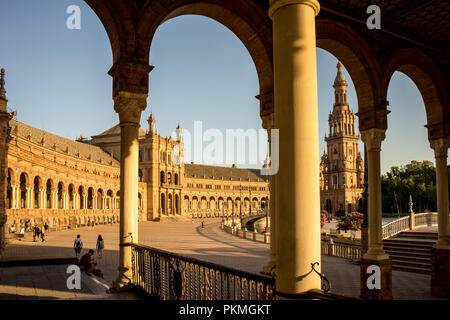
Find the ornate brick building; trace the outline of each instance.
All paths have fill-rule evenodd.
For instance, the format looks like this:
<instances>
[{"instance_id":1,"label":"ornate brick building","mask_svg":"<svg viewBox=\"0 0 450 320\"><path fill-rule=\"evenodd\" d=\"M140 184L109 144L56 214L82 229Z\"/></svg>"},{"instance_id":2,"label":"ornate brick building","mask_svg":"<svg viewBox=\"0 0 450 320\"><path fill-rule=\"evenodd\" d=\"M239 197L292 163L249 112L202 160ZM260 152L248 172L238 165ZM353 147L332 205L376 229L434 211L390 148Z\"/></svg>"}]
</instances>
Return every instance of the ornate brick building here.
<instances>
[{"instance_id":1,"label":"ornate brick building","mask_svg":"<svg viewBox=\"0 0 450 320\"><path fill-rule=\"evenodd\" d=\"M342 72L342 64L339 62L337 66L338 71L333 85L335 96L335 101L332 112L330 112L328 121L329 125L329 135L324 137L327 144L327 151L322 155L320 168L321 208L331 213L349 213L361 207L364 178L364 162L358 149L358 145L360 136L355 132L355 116L354 112L350 110L347 98L347 82Z\"/></svg>"}]
</instances>

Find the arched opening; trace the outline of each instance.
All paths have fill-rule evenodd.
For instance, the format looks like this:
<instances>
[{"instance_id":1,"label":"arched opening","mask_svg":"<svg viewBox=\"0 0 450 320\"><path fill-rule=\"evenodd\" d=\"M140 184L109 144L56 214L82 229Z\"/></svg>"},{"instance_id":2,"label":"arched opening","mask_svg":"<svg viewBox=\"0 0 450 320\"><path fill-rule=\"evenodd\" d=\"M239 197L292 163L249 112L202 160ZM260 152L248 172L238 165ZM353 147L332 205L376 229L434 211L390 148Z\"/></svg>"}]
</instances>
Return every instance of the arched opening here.
<instances>
[{"instance_id":1,"label":"arched opening","mask_svg":"<svg viewBox=\"0 0 450 320\"><path fill-rule=\"evenodd\" d=\"M174 178L174 183L175 185L179 185L179 182L178 173L175 173Z\"/></svg>"},{"instance_id":2,"label":"arched opening","mask_svg":"<svg viewBox=\"0 0 450 320\"><path fill-rule=\"evenodd\" d=\"M192 208L190 208L196 211L200 209L199 204L201 203L198 200L197 196L193 196L192 201Z\"/></svg>"},{"instance_id":3,"label":"arched opening","mask_svg":"<svg viewBox=\"0 0 450 320\"><path fill-rule=\"evenodd\" d=\"M116 196L116 209L120 209L120 191L121 190L117 191Z\"/></svg>"},{"instance_id":4,"label":"arched opening","mask_svg":"<svg viewBox=\"0 0 450 320\"><path fill-rule=\"evenodd\" d=\"M53 189L53 181L50 179L48 179L46 185L46 199L47 209L52 209L53 207L53 199L52 195Z\"/></svg>"},{"instance_id":5,"label":"arched opening","mask_svg":"<svg viewBox=\"0 0 450 320\"><path fill-rule=\"evenodd\" d=\"M139 178L139 182L143 182L143 173L141 169L139 169L138 174Z\"/></svg>"},{"instance_id":6,"label":"arched opening","mask_svg":"<svg viewBox=\"0 0 450 320\"><path fill-rule=\"evenodd\" d=\"M112 190L108 190L107 193L106 209L112 209L113 207L113 194Z\"/></svg>"},{"instance_id":7,"label":"arched opening","mask_svg":"<svg viewBox=\"0 0 450 320\"><path fill-rule=\"evenodd\" d=\"M175 196L175 212L176 214L180 214L180 212L179 197L177 193Z\"/></svg>"},{"instance_id":8,"label":"arched opening","mask_svg":"<svg viewBox=\"0 0 450 320\"><path fill-rule=\"evenodd\" d=\"M164 171L161 171L160 174L160 183L161 185L165 183L165 175Z\"/></svg>"},{"instance_id":9,"label":"arched opening","mask_svg":"<svg viewBox=\"0 0 450 320\"><path fill-rule=\"evenodd\" d=\"M193 209L192 208L192 201L190 201L188 196L186 194L183 199L183 207L184 211L189 210Z\"/></svg>"},{"instance_id":10,"label":"arched opening","mask_svg":"<svg viewBox=\"0 0 450 320\"><path fill-rule=\"evenodd\" d=\"M58 209L64 209L64 186L62 182L59 182L58 185L57 193L57 197Z\"/></svg>"},{"instance_id":11,"label":"arched opening","mask_svg":"<svg viewBox=\"0 0 450 320\"><path fill-rule=\"evenodd\" d=\"M12 187L14 179L14 173L12 169L8 167L7 174L6 193L6 207L9 209L13 208L13 191Z\"/></svg>"},{"instance_id":12,"label":"arched opening","mask_svg":"<svg viewBox=\"0 0 450 320\"><path fill-rule=\"evenodd\" d=\"M98 189L97 194L97 209L104 209L103 202L104 202L103 191L102 189Z\"/></svg>"},{"instance_id":13,"label":"arched opening","mask_svg":"<svg viewBox=\"0 0 450 320\"><path fill-rule=\"evenodd\" d=\"M161 198L160 204L161 214L165 215L166 213L166 209L165 194L163 193L161 193L160 200Z\"/></svg>"},{"instance_id":14,"label":"arched opening","mask_svg":"<svg viewBox=\"0 0 450 320\"><path fill-rule=\"evenodd\" d=\"M395 217L407 215L409 211L409 201L411 195L413 202L413 212L420 213L428 211L437 212L436 191L436 172L434 166L434 154L430 146L428 138L428 131L425 126L432 117L431 108L426 108L421 92L412 79L406 74L402 72L394 72L390 80L387 94L387 98L390 103L390 113L388 117L388 128L386 132L386 137L382 144L382 161L381 165L382 179L382 211L384 217ZM415 72L415 77L420 76L420 72ZM414 140L413 144L407 143Z\"/></svg>"},{"instance_id":15,"label":"arched opening","mask_svg":"<svg viewBox=\"0 0 450 320\"><path fill-rule=\"evenodd\" d=\"M86 207L84 196L84 190L83 186L79 186L78 190L79 204L79 209L86 209L86 208L85 205Z\"/></svg>"},{"instance_id":16,"label":"arched opening","mask_svg":"<svg viewBox=\"0 0 450 320\"><path fill-rule=\"evenodd\" d=\"M87 203L87 209L93 209L93 201L94 191L92 187L91 186L88 190Z\"/></svg>"},{"instance_id":17,"label":"arched opening","mask_svg":"<svg viewBox=\"0 0 450 320\"><path fill-rule=\"evenodd\" d=\"M202 210L206 210L208 206L206 197L203 196L201 199L201 203L200 208Z\"/></svg>"},{"instance_id":18,"label":"arched opening","mask_svg":"<svg viewBox=\"0 0 450 320\"><path fill-rule=\"evenodd\" d=\"M34 179L33 183L34 199L34 208L37 209L41 207L41 201L40 192L42 187L41 184L41 178L38 176L37 175Z\"/></svg>"},{"instance_id":19,"label":"arched opening","mask_svg":"<svg viewBox=\"0 0 450 320\"><path fill-rule=\"evenodd\" d=\"M20 187L19 185L20 191L20 208L23 209L27 208L28 196L27 187L28 177L25 173L21 173L20 178Z\"/></svg>"},{"instance_id":20,"label":"arched opening","mask_svg":"<svg viewBox=\"0 0 450 320\"><path fill-rule=\"evenodd\" d=\"M74 202L74 185L72 184L70 184L68 190L68 208L71 209L75 209Z\"/></svg>"},{"instance_id":21,"label":"arched opening","mask_svg":"<svg viewBox=\"0 0 450 320\"><path fill-rule=\"evenodd\" d=\"M169 193L168 196L168 207L167 205L168 210L167 211L168 215L174 214L173 213L173 209L172 194Z\"/></svg>"},{"instance_id":22,"label":"arched opening","mask_svg":"<svg viewBox=\"0 0 450 320\"><path fill-rule=\"evenodd\" d=\"M167 180L168 184L172 184L172 174L173 173L169 172L167 174Z\"/></svg>"}]
</instances>

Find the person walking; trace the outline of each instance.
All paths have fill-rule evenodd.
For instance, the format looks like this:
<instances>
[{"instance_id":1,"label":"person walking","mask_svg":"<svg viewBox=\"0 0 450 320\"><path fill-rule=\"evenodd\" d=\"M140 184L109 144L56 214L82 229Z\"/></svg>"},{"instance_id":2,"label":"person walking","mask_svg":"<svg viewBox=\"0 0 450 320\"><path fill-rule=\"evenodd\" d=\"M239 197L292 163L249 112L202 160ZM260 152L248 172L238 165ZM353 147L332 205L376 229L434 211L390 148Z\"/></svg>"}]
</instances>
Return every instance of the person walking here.
<instances>
[{"instance_id":1,"label":"person walking","mask_svg":"<svg viewBox=\"0 0 450 320\"><path fill-rule=\"evenodd\" d=\"M101 258L103 254L104 245L104 241L101 235L98 235L97 243L96 248L97 246L98 256Z\"/></svg>"},{"instance_id":2,"label":"person walking","mask_svg":"<svg viewBox=\"0 0 450 320\"><path fill-rule=\"evenodd\" d=\"M49 228L49 226L47 222L45 222L44 227L45 233L47 233Z\"/></svg>"},{"instance_id":3,"label":"person walking","mask_svg":"<svg viewBox=\"0 0 450 320\"><path fill-rule=\"evenodd\" d=\"M40 230L38 226L35 226L35 240L36 238L39 239L40 235Z\"/></svg>"},{"instance_id":4,"label":"person walking","mask_svg":"<svg viewBox=\"0 0 450 320\"><path fill-rule=\"evenodd\" d=\"M204 226L204 221L202 221L201 223L201 227L203 230Z\"/></svg>"},{"instance_id":5,"label":"person walking","mask_svg":"<svg viewBox=\"0 0 450 320\"><path fill-rule=\"evenodd\" d=\"M42 243L43 242L45 241L45 232L43 228L40 233Z\"/></svg>"},{"instance_id":6,"label":"person walking","mask_svg":"<svg viewBox=\"0 0 450 320\"><path fill-rule=\"evenodd\" d=\"M80 258L80 254L83 246L83 243L79 234L78 234L74 242L73 248L75 249L75 253L77 258Z\"/></svg>"}]
</instances>

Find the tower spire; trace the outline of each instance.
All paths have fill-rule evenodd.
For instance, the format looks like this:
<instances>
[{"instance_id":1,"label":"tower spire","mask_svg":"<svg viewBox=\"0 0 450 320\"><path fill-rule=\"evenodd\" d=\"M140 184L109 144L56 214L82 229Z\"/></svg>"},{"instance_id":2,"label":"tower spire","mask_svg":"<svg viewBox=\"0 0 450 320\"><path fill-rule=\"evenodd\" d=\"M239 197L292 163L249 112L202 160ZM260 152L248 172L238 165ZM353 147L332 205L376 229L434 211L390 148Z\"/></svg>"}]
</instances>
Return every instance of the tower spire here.
<instances>
[{"instance_id":1,"label":"tower spire","mask_svg":"<svg viewBox=\"0 0 450 320\"><path fill-rule=\"evenodd\" d=\"M346 110L347 108L348 110L347 95L347 88L348 84L343 74L342 69L342 63L339 61L337 65L337 73L334 82L333 86L335 90L335 106L347 106Z\"/></svg>"},{"instance_id":2,"label":"tower spire","mask_svg":"<svg viewBox=\"0 0 450 320\"><path fill-rule=\"evenodd\" d=\"M153 115L152 110L151 108L151 112L149 117L147 121L149 125L149 134L151 134L156 133L155 128L155 123L156 121Z\"/></svg>"}]
</instances>

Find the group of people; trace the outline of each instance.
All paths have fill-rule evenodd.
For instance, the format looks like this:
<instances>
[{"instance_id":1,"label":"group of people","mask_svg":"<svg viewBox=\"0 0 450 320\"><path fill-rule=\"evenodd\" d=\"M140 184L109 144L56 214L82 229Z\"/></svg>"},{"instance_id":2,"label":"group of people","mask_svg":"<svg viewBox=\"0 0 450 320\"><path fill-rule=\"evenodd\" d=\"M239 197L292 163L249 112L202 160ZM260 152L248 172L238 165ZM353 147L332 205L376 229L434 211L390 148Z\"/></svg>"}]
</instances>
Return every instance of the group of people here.
<instances>
[{"instance_id":1,"label":"group of people","mask_svg":"<svg viewBox=\"0 0 450 320\"><path fill-rule=\"evenodd\" d=\"M49 227L47 223L45 223L43 227L44 228L40 228L37 225L32 228L33 236L33 241L35 242L40 239L41 239L41 243L45 241L45 235L48 233Z\"/></svg>"},{"instance_id":2,"label":"group of people","mask_svg":"<svg viewBox=\"0 0 450 320\"><path fill-rule=\"evenodd\" d=\"M87 253L85 253L80 259L81 252L83 248L83 242L80 235L78 234L74 242L73 248L74 248L76 256L79 260L79 264L80 270L85 271L89 275L94 274L98 276L103 277L103 275L100 270L96 269L97 263L93 260L94 250L90 248ZM96 246L99 258L102 258L103 254L104 245L104 241L101 235L98 235Z\"/></svg>"}]
</instances>

